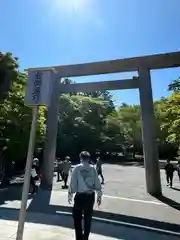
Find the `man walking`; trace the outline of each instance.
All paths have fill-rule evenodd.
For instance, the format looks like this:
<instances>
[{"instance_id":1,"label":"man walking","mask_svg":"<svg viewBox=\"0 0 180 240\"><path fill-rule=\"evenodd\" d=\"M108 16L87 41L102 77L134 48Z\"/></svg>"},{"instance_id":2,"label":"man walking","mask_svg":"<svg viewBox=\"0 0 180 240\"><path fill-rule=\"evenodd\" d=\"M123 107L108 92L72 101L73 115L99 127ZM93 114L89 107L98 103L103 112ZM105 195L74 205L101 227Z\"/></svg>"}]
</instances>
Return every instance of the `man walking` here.
<instances>
[{"instance_id":1,"label":"man walking","mask_svg":"<svg viewBox=\"0 0 180 240\"><path fill-rule=\"evenodd\" d=\"M171 163L170 160L167 160L167 162L165 166L165 170L166 176L167 186L170 186L172 189L173 180L173 176L175 168L174 167Z\"/></svg>"},{"instance_id":2,"label":"man walking","mask_svg":"<svg viewBox=\"0 0 180 240\"><path fill-rule=\"evenodd\" d=\"M59 158L57 161L57 182L61 181L60 180L60 176L63 181L62 173L63 167L63 163Z\"/></svg>"},{"instance_id":3,"label":"man walking","mask_svg":"<svg viewBox=\"0 0 180 240\"><path fill-rule=\"evenodd\" d=\"M70 182L68 193L68 199L69 203L71 203L74 192L75 194L73 212L74 225L76 237L76 240L88 240L91 228L91 224L92 218L93 208L95 200L95 190L97 193L97 204L100 205L101 203L102 193L101 184L96 171L94 167L93 166L89 164L90 159L90 155L89 152L84 151L80 153L80 157L81 163L79 164L73 169ZM84 233L83 235L82 226L82 215L84 215Z\"/></svg>"},{"instance_id":4,"label":"man walking","mask_svg":"<svg viewBox=\"0 0 180 240\"><path fill-rule=\"evenodd\" d=\"M70 158L71 157L67 156L66 155L65 160L62 165L62 170L63 168L62 172L64 184L65 185L61 187L64 189L67 189L68 188L67 184L70 168L71 170L71 165Z\"/></svg>"},{"instance_id":5,"label":"man walking","mask_svg":"<svg viewBox=\"0 0 180 240\"><path fill-rule=\"evenodd\" d=\"M96 170L98 174L98 176L100 176L102 180L101 184L104 184L104 177L102 171L102 160L101 162L100 158L97 158L96 166Z\"/></svg>"},{"instance_id":6,"label":"man walking","mask_svg":"<svg viewBox=\"0 0 180 240\"><path fill-rule=\"evenodd\" d=\"M39 160L36 158L34 158L33 161L31 171L30 183L31 193L34 194L35 194L38 188L36 184L37 180L39 179L38 175L39 169Z\"/></svg>"},{"instance_id":7,"label":"man walking","mask_svg":"<svg viewBox=\"0 0 180 240\"><path fill-rule=\"evenodd\" d=\"M177 174L178 172L179 182L180 180L180 162L179 160L177 167Z\"/></svg>"}]
</instances>

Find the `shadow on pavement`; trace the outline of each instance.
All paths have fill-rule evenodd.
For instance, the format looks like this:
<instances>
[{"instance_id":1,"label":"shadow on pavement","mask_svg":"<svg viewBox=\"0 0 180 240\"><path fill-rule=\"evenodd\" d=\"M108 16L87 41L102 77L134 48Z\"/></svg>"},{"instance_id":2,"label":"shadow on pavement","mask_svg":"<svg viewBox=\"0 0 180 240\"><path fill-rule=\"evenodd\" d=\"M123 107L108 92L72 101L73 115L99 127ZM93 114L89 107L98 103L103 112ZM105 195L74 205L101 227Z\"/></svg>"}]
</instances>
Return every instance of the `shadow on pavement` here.
<instances>
[{"instance_id":1,"label":"shadow on pavement","mask_svg":"<svg viewBox=\"0 0 180 240\"><path fill-rule=\"evenodd\" d=\"M6 204L7 201L11 201L18 200L20 201L22 197L22 185L11 186L11 185L5 188L1 188L0 191L0 205ZM29 199L33 198L32 197L32 195L29 195Z\"/></svg>"},{"instance_id":2,"label":"shadow on pavement","mask_svg":"<svg viewBox=\"0 0 180 240\"><path fill-rule=\"evenodd\" d=\"M93 223L92 232L93 233L116 238L130 240L134 239L132 233L130 234L129 228L131 227L133 233L134 231L138 232L147 232L143 229L139 230L137 225L144 227L149 227L173 232L178 233L180 232L180 225L157 221L138 217L112 213L110 212L106 212L95 210L93 215L94 219ZM73 220L71 216L72 206L50 205L51 191L44 191L40 188L37 195L35 195L31 203L28 208L26 222L56 226L62 226L62 227L74 229L73 224ZM15 210L3 207L0 207L0 219L10 220L14 221L18 221L19 210ZM166 201L168 205L178 204L173 201L168 201L165 197L160 199L162 201ZM120 224L121 226L118 232L116 226ZM156 233L156 231L148 230L152 233L150 235ZM111 226L106 224L110 224L112 220L115 221ZM102 223L107 225L107 226L102 225ZM129 224L133 224L132 226L127 225Z\"/></svg>"},{"instance_id":3,"label":"shadow on pavement","mask_svg":"<svg viewBox=\"0 0 180 240\"><path fill-rule=\"evenodd\" d=\"M155 228L165 230L177 232L179 233L180 231L180 225L167 223L168 222L162 222L154 220L147 219L133 216L129 216L121 214L117 214L109 212L94 210L93 218L94 216L98 222L99 221L103 220L105 222L109 223L109 220L116 221L118 225L118 222L128 223L142 226L142 227L146 226L147 227ZM72 212L72 208L71 206L53 205L49 205L45 207L44 203L41 207L39 204L38 211L39 213L50 214L55 214L59 215L63 214L70 215ZM28 211L30 212L34 209L33 205L33 203L29 209L28 207Z\"/></svg>"},{"instance_id":4,"label":"shadow on pavement","mask_svg":"<svg viewBox=\"0 0 180 240\"><path fill-rule=\"evenodd\" d=\"M165 222L161 222L159 221L121 214L117 214L109 212L105 212L97 210L95 210L93 215L94 219L92 229L92 233L116 238L117 239L123 239L130 240L134 239L133 235L129 229L131 226L132 232L136 232L137 235L140 232L147 232L143 229L139 230L137 226L154 228L162 230L171 231L176 233L180 233L180 225L176 224L172 224ZM74 229L73 224L73 220L71 216L72 206L50 205L51 191L45 191L39 188L38 194L34 196L32 201L27 210L27 216L26 221L32 223L49 225L56 226L62 226L62 227ZM18 221L19 210L10 209L5 207L0 207L0 219ZM4 204L2 202L9 200L10 201L17 199L21 199L22 188L16 189L14 188L13 193L11 190L11 198L5 195L2 201L2 195L0 199L0 204ZM158 199L164 203L176 209L180 210L180 204L163 196ZM150 234L155 234L156 231L149 230ZM106 224L110 224L110 221L115 221L111 226ZM117 225L119 226L120 223L120 230L117 231ZM106 226L102 225L102 223L108 225ZM132 226L127 225L132 223ZM141 237L138 238L141 239Z\"/></svg>"},{"instance_id":5,"label":"shadow on pavement","mask_svg":"<svg viewBox=\"0 0 180 240\"><path fill-rule=\"evenodd\" d=\"M119 214L115 214L98 211L94 211L94 217L101 218L98 220L94 220L92 226L92 233L117 239L124 239L128 240L141 239L162 239L169 239L174 235L170 233L169 238L167 233L163 233L151 230L148 231L144 229L140 229L134 226L130 226L125 224L110 224L106 219L114 220L118 221L122 221L126 223L130 223L139 224L143 226L154 227L161 229L172 231L179 233L180 229L180 225L171 224L167 224L156 221L134 217ZM73 221L70 212L71 214L72 207L56 206L49 206L46 212L42 212L34 213L29 210L26 218L26 222L31 223L48 225L55 226L60 226L65 228L74 229L73 225ZM14 221L18 221L18 217L19 211L7 208L2 208L0 211L0 219L2 219ZM162 237L166 236L166 238Z\"/></svg>"},{"instance_id":6,"label":"shadow on pavement","mask_svg":"<svg viewBox=\"0 0 180 240\"><path fill-rule=\"evenodd\" d=\"M119 162L111 164L109 163L110 165L114 165L113 164L125 167L129 167L131 166L143 168L145 167L144 160L144 159L137 160L135 159L136 160L131 160ZM164 169L165 163L166 162L161 160L160 159L159 164L160 169Z\"/></svg>"},{"instance_id":7,"label":"shadow on pavement","mask_svg":"<svg viewBox=\"0 0 180 240\"><path fill-rule=\"evenodd\" d=\"M172 189L176 191L180 191L180 188L172 187Z\"/></svg>"},{"instance_id":8,"label":"shadow on pavement","mask_svg":"<svg viewBox=\"0 0 180 240\"><path fill-rule=\"evenodd\" d=\"M179 211L180 211L180 203L177 202L163 195L155 198L159 199L158 200L171 207Z\"/></svg>"},{"instance_id":9,"label":"shadow on pavement","mask_svg":"<svg viewBox=\"0 0 180 240\"><path fill-rule=\"evenodd\" d=\"M51 192L52 191L48 190L45 191L40 188L39 188L37 193L38 194L34 195L33 199L30 204L28 208L28 211L35 212L40 212L40 209L42 210L41 213L42 212L49 208L50 204Z\"/></svg>"},{"instance_id":10,"label":"shadow on pavement","mask_svg":"<svg viewBox=\"0 0 180 240\"><path fill-rule=\"evenodd\" d=\"M108 222L108 220L112 220L117 222L121 222L133 224L150 227L160 229L172 231L176 232L180 232L180 225L167 223L168 222L163 222L142 218L133 216L129 216L121 214L117 214L109 212L94 210L94 214L93 215L94 217L99 219L99 221L103 220ZM29 212L37 212L45 214L53 214L51 215L58 214L56 215L66 214L68 215L72 213L72 206L54 205L50 205L51 191L44 191L40 189L38 194L35 196L30 205L28 209ZM168 205L178 210L180 210L180 204L164 196L160 196L159 200Z\"/></svg>"},{"instance_id":11,"label":"shadow on pavement","mask_svg":"<svg viewBox=\"0 0 180 240\"><path fill-rule=\"evenodd\" d=\"M24 181L24 177L23 175L13 176L9 184L0 184L0 205L2 205L6 203L6 201L8 201L21 200L22 196L22 190ZM28 198L31 199L32 197L30 194Z\"/></svg>"}]
</instances>

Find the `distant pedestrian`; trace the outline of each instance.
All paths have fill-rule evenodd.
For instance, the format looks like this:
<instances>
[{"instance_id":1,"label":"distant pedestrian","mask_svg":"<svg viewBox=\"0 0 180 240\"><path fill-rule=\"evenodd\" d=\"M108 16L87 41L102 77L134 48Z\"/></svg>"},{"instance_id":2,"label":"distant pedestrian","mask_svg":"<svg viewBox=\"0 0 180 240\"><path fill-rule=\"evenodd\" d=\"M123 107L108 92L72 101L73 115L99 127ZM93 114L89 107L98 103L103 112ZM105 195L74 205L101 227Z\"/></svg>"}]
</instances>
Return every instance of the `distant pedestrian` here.
<instances>
[{"instance_id":1,"label":"distant pedestrian","mask_svg":"<svg viewBox=\"0 0 180 240\"><path fill-rule=\"evenodd\" d=\"M7 172L8 174L7 173L9 180L11 180L15 172L15 163L16 162L12 161L11 162L9 165L9 167Z\"/></svg>"},{"instance_id":2,"label":"distant pedestrian","mask_svg":"<svg viewBox=\"0 0 180 240\"><path fill-rule=\"evenodd\" d=\"M75 194L73 212L74 225L76 237L76 240L88 240L91 228L91 224L93 211L93 208L95 200L95 190L97 193L97 204L100 205L101 203L102 193L100 181L98 177L97 173L94 167L89 163L90 157L90 153L85 151L80 153L80 157L81 163L75 166L75 168L73 169L69 187L68 194L68 199L69 203L71 203L73 196L74 192ZM83 234L82 227L82 215L84 215L84 232Z\"/></svg>"},{"instance_id":3,"label":"distant pedestrian","mask_svg":"<svg viewBox=\"0 0 180 240\"><path fill-rule=\"evenodd\" d=\"M57 182L59 182L61 177L62 181L63 179L63 173L62 175L63 169L63 160L62 162L59 158L57 161Z\"/></svg>"},{"instance_id":4,"label":"distant pedestrian","mask_svg":"<svg viewBox=\"0 0 180 240\"><path fill-rule=\"evenodd\" d=\"M179 160L177 167L177 174L178 172L179 182L180 180L180 162Z\"/></svg>"},{"instance_id":5,"label":"distant pedestrian","mask_svg":"<svg viewBox=\"0 0 180 240\"><path fill-rule=\"evenodd\" d=\"M173 181L173 177L175 168L174 167L171 163L169 159L168 158L166 165L165 166L165 170L166 176L167 186L170 186L172 189Z\"/></svg>"},{"instance_id":6,"label":"distant pedestrian","mask_svg":"<svg viewBox=\"0 0 180 240\"><path fill-rule=\"evenodd\" d=\"M102 160L101 162L100 158L97 158L96 166L96 170L98 174L98 176L102 177L101 178L101 182L102 180L101 184L104 184L104 178L102 168Z\"/></svg>"},{"instance_id":7,"label":"distant pedestrian","mask_svg":"<svg viewBox=\"0 0 180 240\"><path fill-rule=\"evenodd\" d=\"M71 157L67 156L66 155L65 160L62 165L62 173L64 184L65 185L61 187L64 189L67 189L68 188L67 184L70 168L71 170L71 165L70 158Z\"/></svg>"},{"instance_id":8,"label":"distant pedestrian","mask_svg":"<svg viewBox=\"0 0 180 240\"><path fill-rule=\"evenodd\" d=\"M30 184L31 192L32 194L36 193L37 189L37 185L36 184L37 180L39 180L38 174L39 172L39 161L36 157L35 159L34 157L31 170Z\"/></svg>"}]
</instances>

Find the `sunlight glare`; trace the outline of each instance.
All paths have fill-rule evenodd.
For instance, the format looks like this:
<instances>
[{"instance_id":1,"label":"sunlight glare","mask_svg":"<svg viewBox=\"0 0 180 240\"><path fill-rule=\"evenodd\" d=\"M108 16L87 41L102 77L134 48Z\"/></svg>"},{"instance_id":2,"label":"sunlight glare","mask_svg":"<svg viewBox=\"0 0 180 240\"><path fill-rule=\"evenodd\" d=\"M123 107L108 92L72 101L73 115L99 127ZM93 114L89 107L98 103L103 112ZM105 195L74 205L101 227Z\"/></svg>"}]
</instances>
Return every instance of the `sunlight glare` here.
<instances>
[{"instance_id":1,"label":"sunlight glare","mask_svg":"<svg viewBox=\"0 0 180 240\"><path fill-rule=\"evenodd\" d=\"M81 12L86 9L87 3L90 0L58 0L54 1L56 2L56 7L62 9L64 11L68 12L68 11L76 13Z\"/></svg>"}]
</instances>

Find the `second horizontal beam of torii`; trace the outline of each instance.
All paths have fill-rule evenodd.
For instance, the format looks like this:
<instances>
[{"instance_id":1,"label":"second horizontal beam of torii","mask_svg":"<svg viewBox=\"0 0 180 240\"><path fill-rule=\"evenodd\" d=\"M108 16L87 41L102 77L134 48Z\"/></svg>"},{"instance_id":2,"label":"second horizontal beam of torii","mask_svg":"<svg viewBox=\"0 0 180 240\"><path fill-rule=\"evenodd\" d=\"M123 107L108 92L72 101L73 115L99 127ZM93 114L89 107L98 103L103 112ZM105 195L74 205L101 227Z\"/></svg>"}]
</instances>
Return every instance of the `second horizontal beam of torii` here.
<instances>
[{"instance_id":1,"label":"second horizontal beam of torii","mask_svg":"<svg viewBox=\"0 0 180 240\"><path fill-rule=\"evenodd\" d=\"M102 91L111 90L115 90L122 89L120 90L127 89L133 89L138 88L138 77L133 77L132 79L116 80L111 81L93 82L82 83L68 84L60 84L60 90L59 88L60 93L81 92L85 92Z\"/></svg>"}]
</instances>

